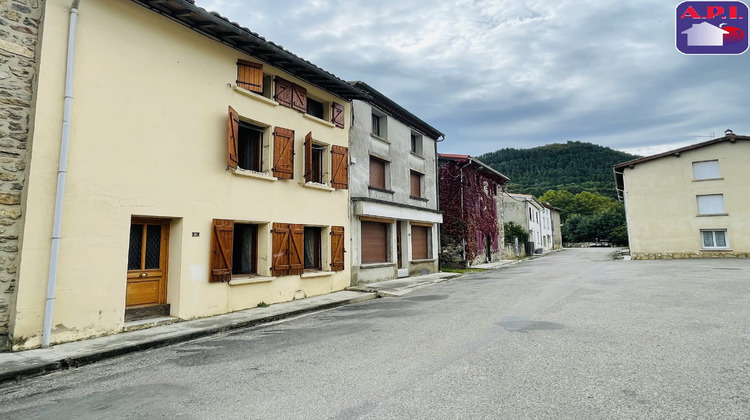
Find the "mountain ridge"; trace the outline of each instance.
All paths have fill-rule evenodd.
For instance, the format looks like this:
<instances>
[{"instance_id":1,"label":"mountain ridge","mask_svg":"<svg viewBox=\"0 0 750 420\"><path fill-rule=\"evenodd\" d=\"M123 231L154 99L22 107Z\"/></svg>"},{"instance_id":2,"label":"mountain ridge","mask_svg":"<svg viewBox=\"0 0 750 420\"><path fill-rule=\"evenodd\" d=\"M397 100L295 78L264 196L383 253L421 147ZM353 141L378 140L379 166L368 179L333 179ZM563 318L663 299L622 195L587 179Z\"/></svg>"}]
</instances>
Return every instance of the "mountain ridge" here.
<instances>
[{"instance_id":1,"label":"mountain ridge","mask_svg":"<svg viewBox=\"0 0 750 420\"><path fill-rule=\"evenodd\" d=\"M477 159L509 177L508 189L513 192L531 194L538 197L550 190L567 190L574 194L586 191L597 193L612 198L616 198L615 182L612 168L615 164L642 157L591 143L576 141L569 141L565 143L554 143L527 149L505 148L478 156Z\"/></svg>"}]
</instances>

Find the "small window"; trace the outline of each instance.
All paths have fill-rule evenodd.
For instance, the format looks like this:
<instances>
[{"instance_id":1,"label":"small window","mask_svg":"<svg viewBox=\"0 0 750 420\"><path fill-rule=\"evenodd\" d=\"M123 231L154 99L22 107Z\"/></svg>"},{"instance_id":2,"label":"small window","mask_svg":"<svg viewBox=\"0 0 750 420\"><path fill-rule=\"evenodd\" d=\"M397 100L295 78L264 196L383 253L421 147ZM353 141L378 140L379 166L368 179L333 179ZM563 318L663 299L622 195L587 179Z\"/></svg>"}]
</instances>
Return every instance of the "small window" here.
<instances>
[{"instance_id":1,"label":"small window","mask_svg":"<svg viewBox=\"0 0 750 420\"><path fill-rule=\"evenodd\" d=\"M710 161L693 162L693 168L694 180L716 179L720 178L719 168L719 164L718 160L712 160Z\"/></svg>"},{"instance_id":2,"label":"small window","mask_svg":"<svg viewBox=\"0 0 750 420\"><path fill-rule=\"evenodd\" d=\"M386 173L387 163L386 161L370 155L370 167L369 182L369 186L376 188L383 189L387 189L386 178Z\"/></svg>"},{"instance_id":3,"label":"small window","mask_svg":"<svg viewBox=\"0 0 750 420\"><path fill-rule=\"evenodd\" d=\"M422 198L422 180L423 176L421 173L414 171L410 171L410 195L413 197Z\"/></svg>"},{"instance_id":4,"label":"small window","mask_svg":"<svg viewBox=\"0 0 750 420\"><path fill-rule=\"evenodd\" d=\"M321 227L304 227L304 270L322 270L321 257Z\"/></svg>"},{"instance_id":5,"label":"small window","mask_svg":"<svg viewBox=\"0 0 750 420\"><path fill-rule=\"evenodd\" d=\"M248 224L234 223L233 242L232 274L257 274L257 238L258 232L257 225Z\"/></svg>"},{"instance_id":6,"label":"small window","mask_svg":"<svg viewBox=\"0 0 750 420\"><path fill-rule=\"evenodd\" d=\"M711 195L701 195L697 196L697 206L699 215L718 215L725 214L724 202L722 194L713 194Z\"/></svg>"},{"instance_id":7,"label":"small window","mask_svg":"<svg viewBox=\"0 0 750 420\"><path fill-rule=\"evenodd\" d=\"M372 134L382 138L386 138L385 116L380 115L373 113L372 116Z\"/></svg>"},{"instance_id":8,"label":"small window","mask_svg":"<svg viewBox=\"0 0 750 420\"><path fill-rule=\"evenodd\" d=\"M322 184L327 184L326 176L328 175L328 160L326 159L328 147L328 145L316 142L313 138L311 132L306 135L304 144L305 150L305 171L304 176L305 182L310 182Z\"/></svg>"},{"instance_id":9,"label":"small window","mask_svg":"<svg viewBox=\"0 0 750 420\"><path fill-rule=\"evenodd\" d=\"M325 107L323 103L312 98L308 96L307 99L307 114L315 117L321 119L325 119Z\"/></svg>"},{"instance_id":10,"label":"small window","mask_svg":"<svg viewBox=\"0 0 750 420\"><path fill-rule=\"evenodd\" d=\"M411 136L411 152L418 155L422 155L423 153L422 136L414 133L412 133Z\"/></svg>"},{"instance_id":11,"label":"small window","mask_svg":"<svg viewBox=\"0 0 750 420\"><path fill-rule=\"evenodd\" d=\"M238 167L242 169L262 172L263 162L262 163L263 138L264 128L241 122L240 121L238 133Z\"/></svg>"},{"instance_id":12,"label":"small window","mask_svg":"<svg viewBox=\"0 0 750 420\"><path fill-rule=\"evenodd\" d=\"M728 244L727 234L726 230L701 230L702 242L702 247L709 249L713 248L716 249L726 249L729 247Z\"/></svg>"},{"instance_id":13,"label":"small window","mask_svg":"<svg viewBox=\"0 0 750 420\"><path fill-rule=\"evenodd\" d=\"M321 145L313 144L312 149L311 171L312 171L311 177L310 181L317 183L324 183L323 172L324 174L324 154L326 147Z\"/></svg>"}]
</instances>

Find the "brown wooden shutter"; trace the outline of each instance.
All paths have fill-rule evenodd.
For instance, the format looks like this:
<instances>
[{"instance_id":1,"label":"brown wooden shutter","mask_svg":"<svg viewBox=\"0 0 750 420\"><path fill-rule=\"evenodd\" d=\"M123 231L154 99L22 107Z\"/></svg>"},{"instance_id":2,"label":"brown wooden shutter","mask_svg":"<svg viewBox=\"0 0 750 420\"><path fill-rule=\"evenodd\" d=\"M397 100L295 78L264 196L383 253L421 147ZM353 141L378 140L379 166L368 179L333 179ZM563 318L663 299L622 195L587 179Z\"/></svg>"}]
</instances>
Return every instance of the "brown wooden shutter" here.
<instances>
[{"instance_id":1,"label":"brown wooden shutter","mask_svg":"<svg viewBox=\"0 0 750 420\"><path fill-rule=\"evenodd\" d=\"M388 225L384 223L365 221L361 221L361 262L365 264L372 263L387 262L387 229Z\"/></svg>"},{"instance_id":2,"label":"brown wooden shutter","mask_svg":"<svg viewBox=\"0 0 750 420\"><path fill-rule=\"evenodd\" d=\"M263 79L262 64L246 61L241 59L237 61L237 86L254 92L263 93Z\"/></svg>"},{"instance_id":3,"label":"brown wooden shutter","mask_svg":"<svg viewBox=\"0 0 750 420\"><path fill-rule=\"evenodd\" d=\"M227 163L230 168L236 169L238 166L238 143L239 121L238 113L229 105L228 112L227 146Z\"/></svg>"},{"instance_id":4,"label":"brown wooden shutter","mask_svg":"<svg viewBox=\"0 0 750 420\"><path fill-rule=\"evenodd\" d=\"M285 179L293 179L294 173L294 131L292 130L280 127L275 127L274 134L274 145L273 170L273 175L278 178Z\"/></svg>"},{"instance_id":5,"label":"brown wooden shutter","mask_svg":"<svg viewBox=\"0 0 750 420\"><path fill-rule=\"evenodd\" d=\"M348 148L335 145L331 147L331 166L332 170L331 185L333 188L344 189L348 189Z\"/></svg>"},{"instance_id":6,"label":"brown wooden shutter","mask_svg":"<svg viewBox=\"0 0 750 420\"><path fill-rule=\"evenodd\" d=\"M369 185L376 188L384 189L386 188L385 175L385 161L375 157L370 156L370 181Z\"/></svg>"},{"instance_id":7,"label":"brown wooden shutter","mask_svg":"<svg viewBox=\"0 0 750 420\"><path fill-rule=\"evenodd\" d=\"M312 173L313 175L312 166L312 150L313 142L312 133L310 132L305 136L304 149L304 181L308 182L312 181Z\"/></svg>"},{"instance_id":8,"label":"brown wooden shutter","mask_svg":"<svg viewBox=\"0 0 750 420\"><path fill-rule=\"evenodd\" d=\"M275 97L276 101L281 105L292 108L293 98L293 85L291 82L277 76L275 86L276 86Z\"/></svg>"},{"instance_id":9,"label":"brown wooden shutter","mask_svg":"<svg viewBox=\"0 0 750 420\"><path fill-rule=\"evenodd\" d=\"M288 224L274 223L272 226L272 264L271 271L273 276L283 276L288 275L290 270L289 257L289 242L290 230Z\"/></svg>"},{"instance_id":10,"label":"brown wooden shutter","mask_svg":"<svg viewBox=\"0 0 750 420\"><path fill-rule=\"evenodd\" d=\"M412 225L411 227L412 241L412 260L424 259L428 259L428 240L429 236L428 233L430 229L429 227Z\"/></svg>"},{"instance_id":11,"label":"brown wooden shutter","mask_svg":"<svg viewBox=\"0 0 750 420\"><path fill-rule=\"evenodd\" d=\"M292 107L297 110L306 114L307 110L307 93L306 88L295 84L293 86L293 103Z\"/></svg>"},{"instance_id":12,"label":"brown wooden shutter","mask_svg":"<svg viewBox=\"0 0 750 420\"><path fill-rule=\"evenodd\" d=\"M331 102L332 114L332 122L336 127L344 128L345 123L344 106L335 102Z\"/></svg>"},{"instance_id":13,"label":"brown wooden shutter","mask_svg":"<svg viewBox=\"0 0 750 420\"><path fill-rule=\"evenodd\" d=\"M414 197L421 197L421 181L422 175L414 171L410 171L410 195Z\"/></svg>"},{"instance_id":14,"label":"brown wooden shutter","mask_svg":"<svg viewBox=\"0 0 750 420\"><path fill-rule=\"evenodd\" d=\"M289 274L293 275L296 274L302 274L304 270L304 225L292 224L290 226L289 257L290 270Z\"/></svg>"},{"instance_id":15,"label":"brown wooden shutter","mask_svg":"<svg viewBox=\"0 0 750 420\"><path fill-rule=\"evenodd\" d=\"M345 251L344 242L344 227L340 226L331 226L331 271L340 271L344 270L344 255Z\"/></svg>"},{"instance_id":16,"label":"brown wooden shutter","mask_svg":"<svg viewBox=\"0 0 750 420\"><path fill-rule=\"evenodd\" d=\"M232 220L214 219L212 225L210 275L209 282L223 282L231 280L232 266L232 256L234 221Z\"/></svg>"}]
</instances>

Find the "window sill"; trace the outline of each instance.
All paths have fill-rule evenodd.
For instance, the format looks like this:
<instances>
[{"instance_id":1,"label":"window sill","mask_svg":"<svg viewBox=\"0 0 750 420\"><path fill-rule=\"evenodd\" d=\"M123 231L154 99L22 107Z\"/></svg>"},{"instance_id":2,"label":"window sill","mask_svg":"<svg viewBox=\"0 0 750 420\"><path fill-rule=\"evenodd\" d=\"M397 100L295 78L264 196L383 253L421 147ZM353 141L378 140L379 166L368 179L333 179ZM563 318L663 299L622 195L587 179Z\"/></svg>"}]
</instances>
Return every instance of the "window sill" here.
<instances>
[{"instance_id":1,"label":"window sill","mask_svg":"<svg viewBox=\"0 0 750 420\"><path fill-rule=\"evenodd\" d=\"M311 272L306 272L300 275L301 278L311 278L326 277L331 276L335 273L331 271L313 271Z\"/></svg>"},{"instance_id":2,"label":"window sill","mask_svg":"<svg viewBox=\"0 0 750 420\"><path fill-rule=\"evenodd\" d=\"M235 175L264 180L267 181L277 181L279 178L274 177L267 172L258 172L249 170L239 169L230 169L233 174Z\"/></svg>"},{"instance_id":3,"label":"window sill","mask_svg":"<svg viewBox=\"0 0 750 420\"><path fill-rule=\"evenodd\" d=\"M411 263L422 263L435 262L436 260L437 259L433 259L427 258L429 259L419 259L411 260Z\"/></svg>"},{"instance_id":4,"label":"window sill","mask_svg":"<svg viewBox=\"0 0 750 420\"><path fill-rule=\"evenodd\" d=\"M700 251L703 252L732 252L732 249L730 248L701 248Z\"/></svg>"},{"instance_id":5,"label":"window sill","mask_svg":"<svg viewBox=\"0 0 750 420\"><path fill-rule=\"evenodd\" d=\"M309 188L332 192L336 190L326 184L324 184L313 182L307 182L302 184L304 187Z\"/></svg>"},{"instance_id":6,"label":"window sill","mask_svg":"<svg viewBox=\"0 0 750 420\"><path fill-rule=\"evenodd\" d=\"M698 214L695 216L700 217L706 217L723 216L728 216L728 213L719 213L715 214Z\"/></svg>"},{"instance_id":7,"label":"window sill","mask_svg":"<svg viewBox=\"0 0 750 420\"><path fill-rule=\"evenodd\" d=\"M370 133L370 135L371 137L387 144L391 144L392 143L388 140L373 133Z\"/></svg>"},{"instance_id":8,"label":"window sill","mask_svg":"<svg viewBox=\"0 0 750 420\"><path fill-rule=\"evenodd\" d=\"M368 189L372 191L375 191L390 194L395 194L395 192L391 190L383 189L377 187L369 186L368 185Z\"/></svg>"},{"instance_id":9,"label":"window sill","mask_svg":"<svg viewBox=\"0 0 750 420\"><path fill-rule=\"evenodd\" d=\"M275 107L280 105L277 102L271 99L265 97L259 94L237 86L233 84L233 90L245 96L270 106L274 106Z\"/></svg>"},{"instance_id":10,"label":"window sill","mask_svg":"<svg viewBox=\"0 0 750 420\"><path fill-rule=\"evenodd\" d=\"M724 180L724 177L720 177L718 178L712 178L698 179L694 179L693 182L713 181L720 180Z\"/></svg>"},{"instance_id":11,"label":"window sill","mask_svg":"<svg viewBox=\"0 0 750 420\"><path fill-rule=\"evenodd\" d=\"M303 114L303 117L309 120L313 121L330 128L335 128L334 124L327 121L311 115L309 114Z\"/></svg>"},{"instance_id":12,"label":"window sill","mask_svg":"<svg viewBox=\"0 0 750 420\"><path fill-rule=\"evenodd\" d=\"M417 153L413 151L412 151L409 153L413 156L422 160L423 160L427 159L421 154Z\"/></svg>"},{"instance_id":13,"label":"window sill","mask_svg":"<svg viewBox=\"0 0 750 420\"><path fill-rule=\"evenodd\" d=\"M228 283L231 286L247 284L265 283L273 281L277 277L259 276L241 276L233 277Z\"/></svg>"},{"instance_id":14,"label":"window sill","mask_svg":"<svg viewBox=\"0 0 750 420\"><path fill-rule=\"evenodd\" d=\"M391 267L396 266L396 263L390 262L384 262L380 263L364 263L360 265L360 269L371 269L380 268Z\"/></svg>"},{"instance_id":15,"label":"window sill","mask_svg":"<svg viewBox=\"0 0 750 420\"><path fill-rule=\"evenodd\" d=\"M410 199L423 202L428 202L429 200L427 198L412 196L410 196Z\"/></svg>"}]
</instances>

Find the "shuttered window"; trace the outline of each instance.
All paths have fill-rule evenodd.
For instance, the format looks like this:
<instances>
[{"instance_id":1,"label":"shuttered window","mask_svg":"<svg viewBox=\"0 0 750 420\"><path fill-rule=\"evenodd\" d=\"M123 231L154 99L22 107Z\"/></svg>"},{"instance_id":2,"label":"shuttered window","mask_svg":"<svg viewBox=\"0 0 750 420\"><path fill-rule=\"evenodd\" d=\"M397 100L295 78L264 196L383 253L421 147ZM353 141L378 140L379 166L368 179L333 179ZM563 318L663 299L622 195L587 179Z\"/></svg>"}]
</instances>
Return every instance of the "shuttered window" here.
<instances>
[{"instance_id":1,"label":"shuttered window","mask_svg":"<svg viewBox=\"0 0 750 420\"><path fill-rule=\"evenodd\" d=\"M276 77L276 88L275 99L279 104L299 111L305 113L307 112L307 92L306 88L279 77Z\"/></svg>"},{"instance_id":2,"label":"shuttered window","mask_svg":"<svg viewBox=\"0 0 750 420\"><path fill-rule=\"evenodd\" d=\"M263 77L262 64L246 61L240 59L237 63L237 86L258 93L263 93Z\"/></svg>"},{"instance_id":3,"label":"shuttered window","mask_svg":"<svg viewBox=\"0 0 750 420\"><path fill-rule=\"evenodd\" d=\"M425 226L411 225L412 241L412 260L429 259L429 234L432 228Z\"/></svg>"},{"instance_id":4,"label":"shuttered window","mask_svg":"<svg viewBox=\"0 0 750 420\"><path fill-rule=\"evenodd\" d=\"M410 195L413 197L422 197L422 186L421 188L422 180L423 175L418 172L414 171L410 171Z\"/></svg>"},{"instance_id":5,"label":"shuttered window","mask_svg":"<svg viewBox=\"0 0 750 420\"><path fill-rule=\"evenodd\" d=\"M223 282L231 280L232 269L234 220L214 219L212 225L211 253L209 282Z\"/></svg>"},{"instance_id":6,"label":"shuttered window","mask_svg":"<svg viewBox=\"0 0 750 420\"><path fill-rule=\"evenodd\" d=\"M345 266L344 259L345 248L344 245L344 227L340 226L331 226L331 271L343 271Z\"/></svg>"},{"instance_id":7,"label":"shuttered window","mask_svg":"<svg viewBox=\"0 0 750 420\"><path fill-rule=\"evenodd\" d=\"M699 215L703 215L726 214L724 205L723 194L713 194L711 195L701 195L697 196L697 207Z\"/></svg>"},{"instance_id":8,"label":"shuttered window","mask_svg":"<svg viewBox=\"0 0 750 420\"><path fill-rule=\"evenodd\" d=\"M692 162L694 176L694 180L716 179L720 178L719 164L718 160L713 160L709 161Z\"/></svg>"},{"instance_id":9,"label":"shuttered window","mask_svg":"<svg viewBox=\"0 0 750 420\"><path fill-rule=\"evenodd\" d=\"M277 276L300 274L304 271L304 225L292 224L274 223L272 227L272 275Z\"/></svg>"},{"instance_id":10,"label":"shuttered window","mask_svg":"<svg viewBox=\"0 0 750 420\"><path fill-rule=\"evenodd\" d=\"M293 96L293 83L277 76L275 86L275 99L279 104L287 107L292 108Z\"/></svg>"},{"instance_id":11,"label":"shuttered window","mask_svg":"<svg viewBox=\"0 0 750 420\"><path fill-rule=\"evenodd\" d=\"M385 223L366 221L361 221L361 261L363 264L384 262L388 262L387 241L387 230L389 225Z\"/></svg>"},{"instance_id":12,"label":"shuttered window","mask_svg":"<svg viewBox=\"0 0 750 420\"><path fill-rule=\"evenodd\" d=\"M286 128L276 127L274 131L274 140L273 175L278 178L285 179L292 179L294 174L294 131Z\"/></svg>"},{"instance_id":13,"label":"shuttered window","mask_svg":"<svg viewBox=\"0 0 750 420\"><path fill-rule=\"evenodd\" d=\"M331 102L332 113L331 117L332 122L335 126L340 128L344 128L345 124L344 106L335 102Z\"/></svg>"},{"instance_id":14,"label":"shuttered window","mask_svg":"<svg viewBox=\"0 0 750 420\"><path fill-rule=\"evenodd\" d=\"M227 163L228 167L236 169L238 166L238 148L239 126L239 114L229 105L228 112L227 143Z\"/></svg>"},{"instance_id":15,"label":"shuttered window","mask_svg":"<svg viewBox=\"0 0 750 420\"><path fill-rule=\"evenodd\" d=\"M348 148L346 147L333 145L331 148L331 169L332 173L331 178L331 187L339 189L348 189Z\"/></svg>"},{"instance_id":16,"label":"shuttered window","mask_svg":"<svg viewBox=\"0 0 750 420\"><path fill-rule=\"evenodd\" d=\"M370 163L369 186L382 189L386 189L386 161L370 155Z\"/></svg>"}]
</instances>

